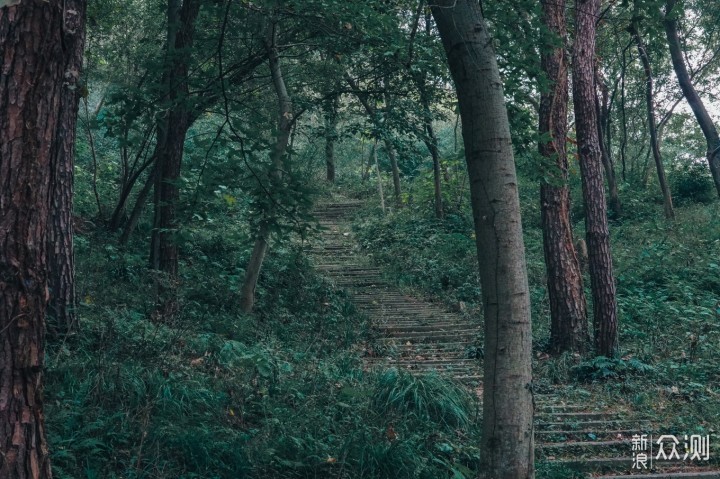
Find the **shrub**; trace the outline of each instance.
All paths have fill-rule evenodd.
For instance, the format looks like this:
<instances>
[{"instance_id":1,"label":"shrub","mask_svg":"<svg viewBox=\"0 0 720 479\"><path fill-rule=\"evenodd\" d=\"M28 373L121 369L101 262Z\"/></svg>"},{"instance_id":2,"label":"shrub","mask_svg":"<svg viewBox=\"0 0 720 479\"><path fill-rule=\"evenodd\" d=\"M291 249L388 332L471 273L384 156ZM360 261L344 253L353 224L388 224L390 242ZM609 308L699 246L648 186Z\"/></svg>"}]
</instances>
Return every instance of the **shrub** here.
<instances>
[{"instance_id":1,"label":"shrub","mask_svg":"<svg viewBox=\"0 0 720 479\"><path fill-rule=\"evenodd\" d=\"M691 202L707 204L711 202L714 198L714 189L712 180L710 176L708 167L705 163L695 163L682 165L674 170L671 175L672 181L672 188L674 191L674 198L679 204Z\"/></svg>"}]
</instances>

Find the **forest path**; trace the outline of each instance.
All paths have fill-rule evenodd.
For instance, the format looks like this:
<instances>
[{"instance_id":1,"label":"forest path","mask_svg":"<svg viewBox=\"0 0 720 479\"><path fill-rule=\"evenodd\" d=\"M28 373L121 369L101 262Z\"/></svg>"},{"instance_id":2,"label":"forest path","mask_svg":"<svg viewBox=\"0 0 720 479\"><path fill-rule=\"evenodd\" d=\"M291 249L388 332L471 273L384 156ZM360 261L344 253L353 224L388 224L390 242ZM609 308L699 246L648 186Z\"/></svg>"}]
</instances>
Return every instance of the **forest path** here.
<instances>
[{"instance_id":1,"label":"forest path","mask_svg":"<svg viewBox=\"0 0 720 479\"><path fill-rule=\"evenodd\" d=\"M442 306L407 294L384 278L380 267L372 264L354 239L351 222L364 203L337 197L333 202L320 204L314 212L323 230L320 240L311 244L310 252L317 268L336 284L350 293L356 308L370 317L374 340L366 349L366 364L371 367L396 367L417 374L425 374L434 371L462 382L482 398L482 377L481 362L476 359L479 344L480 322ZM625 407L594 400L591 396L583 401L570 401L569 387L559 386L536 396L535 426L536 454L539 467L548 467L545 477L578 477L569 471L576 471L592 477L611 479L634 477L678 479L720 479L720 472L713 472L695 462L667 461L654 461L654 475L648 470L633 469L632 435L657 432L653 420L643 417ZM604 473L624 474L599 476Z\"/></svg>"},{"instance_id":2,"label":"forest path","mask_svg":"<svg viewBox=\"0 0 720 479\"><path fill-rule=\"evenodd\" d=\"M449 311L441 305L422 300L406 294L383 278L382 272L363 255L353 237L350 221L361 205L358 201L345 201L321 205L316 211L316 216L324 229L321 242L313 246L312 253L317 267L339 287L347 289L351 294L357 309L369 316L375 338L367 348L367 361L370 366L393 366L421 374L434 370L452 377L472 387L479 388L482 378L478 361L470 357L476 349L480 323Z\"/></svg>"}]
</instances>

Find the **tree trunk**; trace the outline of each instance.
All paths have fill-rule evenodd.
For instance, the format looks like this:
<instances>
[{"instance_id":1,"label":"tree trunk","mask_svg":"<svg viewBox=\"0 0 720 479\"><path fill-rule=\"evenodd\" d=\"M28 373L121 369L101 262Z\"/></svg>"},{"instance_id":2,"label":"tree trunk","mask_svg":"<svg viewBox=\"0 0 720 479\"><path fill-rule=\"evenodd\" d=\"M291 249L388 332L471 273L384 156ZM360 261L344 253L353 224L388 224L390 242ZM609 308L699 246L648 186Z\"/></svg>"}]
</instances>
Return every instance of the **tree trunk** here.
<instances>
[{"instance_id":1,"label":"tree trunk","mask_svg":"<svg viewBox=\"0 0 720 479\"><path fill-rule=\"evenodd\" d=\"M120 246L124 246L128 243L130 236L137 226L139 220L148 198L150 192L154 185L156 172L154 167L149 174L144 186L138 194L131 214L124 226L119 242Z\"/></svg>"},{"instance_id":2,"label":"tree trunk","mask_svg":"<svg viewBox=\"0 0 720 479\"><path fill-rule=\"evenodd\" d=\"M600 76L599 67L596 62L595 67L595 73L596 85L602 94L603 104L601 108L600 99L596 92L595 99L596 115L597 119L598 139L603 167L605 171L605 175L608 185L609 200L608 203L611 211L616 219L622 215L622 206L620 201L614 166L610 153L605 143L603 123L605 123L605 119L604 115L607 111L606 105L607 91L607 87L602 81Z\"/></svg>"},{"instance_id":3,"label":"tree trunk","mask_svg":"<svg viewBox=\"0 0 720 479\"><path fill-rule=\"evenodd\" d=\"M325 148L326 170L326 181L333 183L335 180L336 173L335 162L335 143L337 140L337 134L338 96L335 96L325 104Z\"/></svg>"},{"instance_id":4,"label":"tree trunk","mask_svg":"<svg viewBox=\"0 0 720 479\"><path fill-rule=\"evenodd\" d=\"M376 139L373 146L372 151L372 157L373 157L377 175L378 187L378 191L381 208L384 215L386 211L386 209L382 181L382 177L377 154L377 139Z\"/></svg>"},{"instance_id":5,"label":"tree trunk","mask_svg":"<svg viewBox=\"0 0 720 479\"><path fill-rule=\"evenodd\" d=\"M440 219L444 219L444 208L442 196L442 183L440 159L437 140L432 123L432 115L425 118L425 130L428 138L426 145L431 154L433 165L434 204L435 214L436 218ZM429 106L426 111L426 115L430 115Z\"/></svg>"},{"instance_id":6,"label":"tree trunk","mask_svg":"<svg viewBox=\"0 0 720 479\"><path fill-rule=\"evenodd\" d=\"M479 2L473 0L438 0L431 7L447 56L451 74L455 82L462 120L462 131L468 170L484 308L485 342L483 409L483 434L481 456L481 477L497 479L521 479L534 477L533 406L531 364L532 353L530 305L517 183L507 111L495 53Z\"/></svg>"},{"instance_id":7,"label":"tree trunk","mask_svg":"<svg viewBox=\"0 0 720 479\"><path fill-rule=\"evenodd\" d=\"M667 181L660 151L654 107L654 98L652 69L647 51L638 31L637 19L635 17L630 25L630 34L632 35L637 47L640 59L642 63L646 82L646 103L648 123L648 127L650 134L650 144L657 172L660 187L664 201L664 211L666 219L674 219L674 212L671 194Z\"/></svg>"},{"instance_id":8,"label":"tree trunk","mask_svg":"<svg viewBox=\"0 0 720 479\"><path fill-rule=\"evenodd\" d=\"M195 20L199 12L199 2L195 0L185 0L180 7L180 0L168 0L168 45L167 60L169 64L164 80L163 91L168 107L158 129L156 151L154 155L156 162L155 226L152 238L153 268L166 273L173 279L178 275L178 251L174 236L177 229L176 209L179 198L179 180L185 139L191 123L191 115L186 104L189 93L188 83L189 55L180 53L192 47L195 24Z\"/></svg>"},{"instance_id":9,"label":"tree trunk","mask_svg":"<svg viewBox=\"0 0 720 479\"><path fill-rule=\"evenodd\" d=\"M395 207L399 209L402 205L400 175L397 159L397 154L393 142L390 138L390 133L388 130L384 140L385 145L391 167ZM382 125L387 125L392 109L392 98L389 91L390 86L390 82L387 75L383 78L385 110L385 118Z\"/></svg>"},{"instance_id":10,"label":"tree trunk","mask_svg":"<svg viewBox=\"0 0 720 479\"><path fill-rule=\"evenodd\" d=\"M78 326L76 314L75 275L73 243L73 181L74 147L77 116L81 91L79 80L82 68L85 36L85 1L77 0L66 0L63 35L63 43L65 51L64 79L60 107L59 120L55 137L57 142L53 149L51 170L50 201L50 216L48 234L48 257L50 301L48 307L48 326L50 331L62 334L76 331Z\"/></svg>"},{"instance_id":11,"label":"tree trunk","mask_svg":"<svg viewBox=\"0 0 720 479\"><path fill-rule=\"evenodd\" d=\"M151 157L151 161L146 161L128 176L121 189L117 204L112 213L109 225L109 229L112 233L116 231L125 223L126 204L138 179L139 179L141 175L154 161Z\"/></svg>"},{"instance_id":12,"label":"tree trunk","mask_svg":"<svg viewBox=\"0 0 720 479\"><path fill-rule=\"evenodd\" d=\"M87 96L84 97L85 121L84 122L92 159L93 170L92 179L92 188L98 209L98 213L97 217L100 221L104 218L103 211L97 186L98 174L98 164L94 138L90 123L90 119L88 111L88 105ZM99 112L104 102L104 95L103 97L94 111ZM92 118L97 118L97 114Z\"/></svg>"},{"instance_id":13,"label":"tree trunk","mask_svg":"<svg viewBox=\"0 0 720 479\"><path fill-rule=\"evenodd\" d=\"M271 153L271 172L270 176L276 187L280 186L284 159L289 142L294 119L292 102L287 90L281 68L279 54L277 46L277 24L274 20L269 26L268 36L265 40L265 47L268 54L269 63L273 84L278 100L277 138ZM240 307L243 312L250 313L254 307L256 287L263 261L269 247L270 235L270 230L267 222L273 222L276 213L272 207L269 211L265 212L265 222L259 229L251 256L249 260L241 290Z\"/></svg>"},{"instance_id":14,"label":"tree trunk","mask_svg":"<svg viewBox=\"0 0 720 479\"><path fill-rule=\"evenodd\" d=\"M363 183L368 179L370 170L372 165L372 150L367 158L367 165L365 162L365 155L364 140L361 140L362 144L360 160L361 160L360 169L361 167L361 180Z\"/></svg>"},{"instance_id":15,"label":"tree trunk","mask_svg":"<svg viewBox=\"0 0 720 479\"><path fill-rule=\"evenodd\" d=\"M360 93L359 85L346 72L345 77L346 81L355 92L358 99L361 103L377 129L383 132L384 142L391 168L393 180L394 195L396 207L400 208L402 206L401 199L401 188L399 170L396 154L393 144L389 137L390 133L384 130L386 126L387 120L380 122L377 111L369 102L366 94ZM385 115L390 115L391 105L390 96L386 93L384 97L385 101ZM385 83L387 86L387 79Z\"/></svg>"},{"instance_id":16,"label":"tree trunk","mask_svg":"<svg viewBox=\"0 0 720 479\"><path fill-rule=\"evenodd\" d=\"M42 394L45 345L45 315L49 297L47 252L50 223L50 186L59 157L72 151L72 143L56 136L73 123L71 103L64 89L66 65L72 64L76 49L63 43L64 36L81 35L83 26L81 13L64 17L63 3L58 1L25 0L15 5L0 8L0 181L0 479L44 479L52 477L45 431ZM76 30L64 32L65 27Z\"/></svg>"},{"instance_id":17,"label":"tree trunk","mask_svg":"<svg viewBox=\"0 0 720 479\"><path fill-rule=\"evenodd\" d=\"M540 189L541 211L548 291L551 316L551 328L550 347L552 354L559 354L566 351L584 353L589 343L586 303L580 266L573 242L570 214L570 195L568 185L568 167L566 150L568 94L568 73L564 46L566 33L565 0L554 3L546 0L542 2L544 22L547 28L561 39L562 43L553 47L547 46L541 50L541 66L550 84L547 91L541 93L539 116L539 131L541 139L549 136L549 141L539 143L539 153L550 161L554 161L558 172L551 182L542 182Z\"/></svg>"},{"instance_id":18,"label":"tree trunk","mask_svg":"<svg viewBox=\"0 0 720 479\"><path fill-rule=\"evenodd\" d=\"M163 87L163 99L168 106L163 118L158 123L157 143L154 155L156 163L155 188L155 215L151 243L151 267L165 274L158 284L156 313L160 318L171 319L177 311L178 247L176 240L177 226L176 210L179 199L179 182L185 139L192 121L187 99L189 95L188 76L190 55L186 51L192 47L195 24L200 4L198 0L185 0L180 7L180 0L168 0L168 19L167 54L168 70L164 76Z\"/></svg>"},{"instance_id":19,"label":"tree trunk","mask_svg":"<svg viewBox=\"0 0 720 479\"><path fill-rule=\"evenodd\" d=\"M618 347L615 285L612 266L600 147L599 143L596 110L596 95L594 78L595 22L599 12L600 0L575 0L576 21L572 76L573 80L573 95L579 158L582 180L586 219L586 233L593 302L594 324L594 338L596 354L614 358Z\"/></svg>"},{"instance_id":20,"label":"tree trunk","mask_svg":"<svg viewBox=\"0 0 720 479\"><path fill-rule=\"evenodd\" d=\"M418 75L413 75L419 91L423 112L423 119L425 134L424 142L431 155L433 166L434 204L435 214L436 218L441 219L444 217L444 210L442 196L442 185L441 168L437 137L434 130L433 123L433 116L430 107L430 100L427 88L425 74ZM428 35L430 35L430 27L429 18L426 18L426 25Z\"/></svg>"},{"instance_id":21,"label":"tree trunk","mask_svg":"<svg viewBox=\"0 0 720 479\"><path fill-rule=\"evenodd\" d=\"M621 108L622 138L620 146L621 168L623 182L627 181L626 149L627 145L627 134L628 130L627 121L625 88L625 81L627 66L625 49L622 53L621 86Z\"/></svg>"},{"instance_id":22,"label":"tree trunk","mask_svg":"<svg viewBox=\"0 0 720 479\"><path fill-rule=\"evenodd\" d=\"M393 182L393 188L394 200L396 208L402 207L400 178L396 152L394 147L391 141L385 138L384 142L387 155L390 163Z\"/></svg>"},{"instance_id":23,"label":"tree trunk","mask_svg":"<svg viewBox=\"0 0 720 479\"><path fill-rule=\"evenodd\" d=\"M720 137L717 130L702 101L694 87L686 66L677 30L677 19L679 12L673 10L676 4L676 0L667 0L664 24L674 70L683 94L692 110L705 137L707 145L707 158L713 179L718 194L720 197Z\"/></svg>"},{"instance_id":24,"label":"tree trunk","mask_svg":"<svg viewBox=\"0 0 720 479\"><path fill-rule=\"evenodd\" d=\"M598 138L602 162L608 185L609 201L608 201L610 210L615 218L622 217L622 205L620 199L614 167L609 151L606 147L604 138L603 129L601 125L602 115L599 102L596 95L596 106L598 122Z\"/></svg>"},{"instance_id":25,"label":"tree trunk","mask_svg":"<svg viewBox=\"0 0 720 479\"><path fill-rule=\"evenodd\" d=\"M258 232L250 258L246 267L244 280L240 292L240 306L242 312L249 313L254 309L256 287L264 258L268 249L270 236L268 228L263 225Z\"/></svg>"}]
</instances>

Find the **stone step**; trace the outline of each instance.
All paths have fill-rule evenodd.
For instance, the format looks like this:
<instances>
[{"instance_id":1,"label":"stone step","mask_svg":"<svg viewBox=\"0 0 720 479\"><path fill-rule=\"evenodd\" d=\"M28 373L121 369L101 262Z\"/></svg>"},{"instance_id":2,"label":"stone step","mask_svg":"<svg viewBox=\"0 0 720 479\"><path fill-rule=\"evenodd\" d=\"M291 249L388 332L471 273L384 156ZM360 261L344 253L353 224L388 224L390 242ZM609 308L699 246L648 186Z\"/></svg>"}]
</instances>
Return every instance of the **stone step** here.
<instances>
[{"instance_id":1,"label":"stone step","mask_svg":"<svg viewBox=\"0 0 720 479\"><path fill-rule=\"evenodd\" d=\"M369 307L365 306L359 306L359 308L365 311L370 312L378 316L378 321L384 323L392 322L401 325L419 323L419 324L448 323L466 324L471 327L474 326L479 327L479 323L472 321L466 321L444 312L431 310L418 310L411 308L406 309L394 308Z\"/></svg>"},{"instance_id":2,"label":"stone step","mask_svg":"<svg viewBox=\"0 0 720 479\"><path fill-rule=\"evenodd\" d=\"M414 341L400 341L396 338L380 337L375 340L385 347L391 347L395 349L399 352L408 352L410 353L424 351L463 351L469 347L475 347L475 341L468 340L462 341L441 341L430 343L426 343ZM412 344L407 344L409 342Z\"/></svg>"},{"instance_id":3,"label":"stone step","mask_svg":"<svg viewBox=\"0 0 720 479\"><path fill-rule=\"evenodd\" d=\"M470 323L478 323L480 322L461 317L442 308L436 306L411 303L405 305L392 302L384 302L382 298L378 298L371 302L358 302L364 309L391 314L395 312L399 313L402 312L406 313L410 312L420 317L427 316L441 316L447 319ZM413 318L404 315L397 318L399 320L408 320Z\"/></svg>"},{"instance_id":4,"label":"stone step","mask_svg":"<svg viewBox=\"0 0 720 479\"><path fill-rule=\"evenodd\" d=\"M419 316L441 316L463 322L471 322L468 320L464 319L445 310L431 305L408 304L404 305L390 302L383 302L380 298L371 303L362 303L358 302L364 309L391 314L395 312L413 313ZM413 319L406 316L400 316L399 320L403 320Z\"/></svg>"},{"instance_id":5,"label":"stone step","mask_svg":"<svg viewBox=\"0 0 720 479\"><path fill-rule=\"evenodd\" d=\"M366 266L359 264L350 264L336 265L332 264L334 265L318 266L318 268L327 273L333 275L343 273L358 272L382 274L378 268Z\"/></svg>"},{"instance_id":6,"label":"stone step","mask_svg":"<svg viewBox=\"0 0 720 479\"><path fill-rule=\"evenodd\" d=\"M375 330L382 334L383 333L419 332L448 332L461 331L467 329L467 325L459 323L439 323L436 325L431 322L423 323L417 323L395 324L391 322L383 322L383 323L375 325ZM473 329L477 335L480 329Z\"/></svg>"},{"instance_id":7,"label":"stone step","mask_svg":"<svg viewBox=\"0 0 720 479\"><path fill-rule=\"evenodd\" d=\"M351 245L333 245L335 246L325 245L327 246L312 249L307 252L311 254L326 255L340 255L338 254L347 255L351 255L354 251L354 247Z\"/></svg>"},{"instance_id":8,"label":"stone step","mask_svg":"<svg viewBox=\"0 0 720 479\"><path fill-rule=\"evenodd\" d=\"M476 377L480 379L480 374L478 370L473 368L457 369L427 368L417 368L403 367L396 365L391 365L399 369L414 374L420 374L420 375L432 373L436 373L445 377L460 378Z\"/></svg>"},{"instance_id":9,"label":"stone step","mask_svg":"<svg viewBox=\"0 0 720 479\"><path fill-rule=\"evenodd\" d=\"M394 358L380 357L378 358L372 358L369 362L373 364L389 364L395 366L425 368L454 369L465 368L471 368L478 369L477 361L472 360L453 358L447 359L443 358L433 359L424 359L418 360L410 358Z\"/></svg>"},{"instance_id":10,"label":"stone step","mask_svg":"<svg viewBox=\"0 0 720 479\"><path fill-rule=\"evenodd\" d=\"M477 386L482 384L483 378L482 374L478 374L474 375L453 376L453 380L464 383L469 386Z\"/></svg>"},{"instance_id":11,"label":"stone step","mask_svg":"<svg viewBox=\"0 0 720 479\"><path fill-rule=\"evenodd\" d=\"M632 444L630 439L625 440L588 441L568 441L548 443L538 443L538 447L544 451L560 449L585 449L606 448L610 448L614 449L623 448L630 450Z\"/></svg>"},{"instance_id":12,"label":"stone step","mask_svg":"<svg viewBox=\"0 0 720 479\"><path fill-rule=\"evenodd\" d=\"M585 429L583 430L559 430L555 431L551 430L535 431L536 438L549 442L555 442L560 442L561 438L577 440L586 439L591 435L597 438L615 438L619 435L623 437L632 437L633 434L648 433L652 431L647 430L639 431L636 429L612 429L603 431L595 429ZM550 438L555 439L554 441L551 441Z\"/></svg>"},{"instance_id":13,"label":"stone step","mask_svg":"<svg viewBox=\"0 0 720 479\"><path fill-rule=\"evenodd\" d=\"M342 255L338 254L336 255L326 255L321 258L321 263L317 264L318 268L333 266L342 266L353 261L353 256L349 255Z\"/></svg>"},{"instance_id":14,"label":"stone step","mask_svg":"<svg viewBox=\"0 0 720 479\"><path fill-rule=\"evenodd\" d=\"M584 405L568 404L554 404L549 402L547 403L543 403L538 406L544 410L553 410L557 409L568 410L581 410L588 409L588 406Z\"/></svg>"},{"instance_id":15,"label":"stone step","mask_svg":"<svg viewBox=\"0 0 720 479\"><path fill-rule=\"evenodd\" d=\"M595 479L677 479L720 479L720 470L713 471L702 471L680 472L670 472L650 473L638 472L637 474L625 475L609 475L595 476Z\"/></svg>"},{"instance_id":16,"label":"stone step","mask_svg":"<svg viewBox=\"0 0 720 479\"><path fill-rule=\"evenodd\" d=\"M449 323L427 324L414 324L398 325L391 323L387 323L383 324L377 324L376 329L386 333L400 333L404 332L409 333L417 332L418 333L423 332L428 333L437 332L442 333L460 331L466 331L467 325L460 323ZM473 333L477 334L479 330L472 329Z\"/></svg>"},{"instance_id":17,"label":"stone step","mask_svg":"<svg viewBox=\"0 0 720 479\"><path fill-rule=\"evenodd\" d=\"M630 477L634 479L652 477L649 470L643 470L631 475L633 460L631 456L615 457L599 457L550 459L548 462L571 470L596 473L601 472L622 472L623 475L594 476L595 479L602 477L606 479L614 479ZM708 464L700 467L692 466L690 462L678 461L653 461L653 468L664 470L655 477L668 478L682 478L681 474L697 474L702 472L708 474L715 474L719 476L706 475L698 477L702 479L720 477L720 471L702 471L702 469L709 468L717 469L717 466ZM690 468L696 468L695 472L686 470ZM692 476L685 476L686 479L694 477ZM648 468L650 463L648 460Z\"/></svg>"},{"instance_id":18,"label":"stone step","mask_svg":"<svg viewBox=\"0 0 720 479\"><path fill-rule=\"evenodd\" d=\"M432 374L441 374L445 377L451 378L460 382L465 382L472 383L476 385L482 383L482 376L478 370L470 368L466 369L450 370L440 370L429 368L408 369L397 365L384 363L369 363L368 368L385 369L392 367L418 376L422 376Z\"/></svg>"},{"instance_id":19,"label":"stone step","mask_svg":"<svg viewBox=\"0 0 720 479\"><path fill-rule=\"evenodd\" d=\"M477 337L478 332L472 329L470 330L460 330L448 332L437 331L417 332L395 331L386 331L385 334L389 339L394 339L400 342L417 342L434 343L452 341L470 341Z\"/></svg>"},{"instance_id":20,"label":"stone step","mask_svg":"<svg viewBox=\"0 0 720 479\"><path fill-rule=\"evenodd\" d=\"M330 276L336 271L341 271L346 268L357 268L362 267L362 265L356 264L329 264L325 264L319 265L316 264L315 266L317 270Z\"/></svg>"},{"instance_id":21,"label":"stone step","mask_svg":"<svg viewBox=\"0 0 720 479\"><path fill-rule=\"evenodd\" d=\"M335 271L330 274L326 275L330 278L336 281L357 281L361 282L366 281L372 281L383 282L385 281L381 274L371 271Z\"/></svg>"},{"instance_id":22,"label":"stone step","mask_svg":"<svg viewBox=\"0 0 720 479\"><path fill-rule=\"evenodd\" d=\"M581 430L587 428L595 428L600 431L605 430L621 428L630 425L634 427L638 426L638 431L641 432L645 430L649 424L649 421L626 419L612 419L608 420L594 420L572 421L554 422L536 421L536 431L576 430Z\"/></svg>"},{"instance_id":23,"label":"stone step","mask_svg":"<svg viewBox=\"0 0 720 479\"><path fill-rule=\"evenodd\" d=\"M352 291L360 288L367 289L381 287L387 286L385 282L379 281L349 281L339 280L333 279L333 282L338 286L344 287Z\"/></svg>"},{"instance_id":24,"label":"stone step","mask_svg":"<svg viewBox=\"0 0 720 479\"><path fill-rule=\"evenodd\" d=\"M429 315L426 317L418 319L409 319L401 321L389 314L379 314L380 317L376 324L377 329L398 327L403 328L410 328L414 326L423 327L431 326L440 329L449 327L462 326L467 329L468 324L458 321L450 321L438 316ZM476 326L476 330L480 330L479 326ZM362 309L363 311L368 312L368 310ZM471 327L475 325L469 325Z\"/></svg>"},{"instance_id":25,"label":"stone step","mask_svg":"<svg viewBox=\"0 0 720 479\"><path fill-rule=\"evenodd\" d=\"M571 422L578 419L582 420L616 418L625 412L609 412L605 411L595 412L585 412L581 411L567 412L550 412L542 411L536 414L536 419L552 421L566 421Z\"/></svg>"}]
</instances>

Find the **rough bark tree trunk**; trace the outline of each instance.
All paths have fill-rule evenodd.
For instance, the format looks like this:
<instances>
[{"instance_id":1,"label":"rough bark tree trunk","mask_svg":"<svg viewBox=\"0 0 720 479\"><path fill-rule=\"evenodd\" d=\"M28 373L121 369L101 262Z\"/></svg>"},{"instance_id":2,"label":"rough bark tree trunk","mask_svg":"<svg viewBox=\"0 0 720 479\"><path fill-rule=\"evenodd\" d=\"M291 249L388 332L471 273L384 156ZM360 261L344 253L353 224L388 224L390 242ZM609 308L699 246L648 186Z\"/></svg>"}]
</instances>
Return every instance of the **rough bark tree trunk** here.
<instances>
[{"instance_id":1,"label":"rough bark tree trunk","mask_svg":"<svg viewBox=\"0 0 720 479\"><path fill-rule=\"evenodd\" d=\"M565 54L566 21L564 0L553 2L545 0L542 4L544 25L562 41L553 47L549 45L542 50L541 66L550 84L547 90L541 93L539 116L539 131L541 138L549 136L549 141L540 141L539 153L555 163L558 174L549 182L542 182L540 188L541 214L551 318L550 350L552 354L559 354L566 351L584 353L589 343L586 303L579 260L574 247L570 217L570 196L568 184L568 165L566 151L568 94L568 72Z\"/></svg>"},{"instance_id":2,"label":"rough bark tree trunk","mask_svg":"<svg viewBox=\"0 0 720 479\"><path fill-rule=\"evenodd\" d=\"M595 29L599 8L600 0L575 0L576 19L572 74L573 84L573 98L586 220L586 233L593 302L594 338L596 354L614 358L618 348L617 331L617 313L615 289L609 238L609 231L603 177L601 154L598 135L596 108L596 94L594 78Z\"/></svg>"},{"instance_id":3,"label":"rough bark tree trunk","mask_svg":"<svg viewBox=\"0 0 720 479\"><path fill-rule=\"evenodd\" d=\"M84 26L79 15L67 15L60 1L27 0L0 9L0 155L0 479L44 479L52 477L45 431L42 394L45 345L45 315L49 298L47 257L52 169L57 166L58 148L71 152L73 146L56 136L72 123L71 112L62 115L64 107L71 109L65 91L76 79L66 80L66 66L74 63L69 59L77 53L73 47L63 43L64 36L80 34Z\"/></svg>"},{"instance_id":4,"label":"rough bark tree trunk","mask_svg":"<svg viewBox=\"0 0 720 479\"><path fill-rule=\"evenodd\" d=\"M187 101L189 95L188 78L190 56L186 50L192 47L196 19L199 12L200 2L196 0L184 0L180 6L180 0L168 0L168 20L167 55L168 69L165 74L163 84L163 99L167 106L164 116L158 123L157 143L154 155L156 164L155 187L155 215L151 243L151 267L166 275L158 282L156 315L168 320L174 317L177 311L178 246L176 241L177 225L176 210L179 199L179 182L185 140L192 118Z\"/></svg>"},{"instance_id":5,"label":"rough bark tree trunk","mask_svg":"<svg viewBox=\"0 0 720 479\"><path fill-rule=\"evenodd\" d=\"M658 177L659 185L663 196L664 204L664 212L666 219L674 219L674 212L672 198L669 186L667 182L661 154L659 144L654 107L653 74L648 54L644 43L640 35L637 24L638 20L634 18L630 27L630 32L637 47L639 56L643 67L646 83L646 104L648 123L648 127L650 135L650 146L652 151Z\"/></svg>"},{"instance_id":6,"label":"rough bark tree trunk","mask_svg":"<svg viewBox=\"0 0 720 479\"><path fill-rule=\"evenodd\" d=\"M287 90L282 72L277 44L278 26L274 20L269 27L268 35L265 42L273 84L278 100L277 138L271 153L271 178L274 182L276 187L279 186L294 119L292 102ZM242 311L248 313L252 311L255 301L255 291L263 261L269 247L270 235L270 229L268 224L264 223L259 229L251 256L248 263L240 294L240 307ZM276 212L272 209L265 213L265 221L273 221Z\"/></svg>"},{"instance_id":7,"label":"rough bark tree trunk","mask_svg":"<svg viewBox=\"0 0 720 479\"><path fill-rule=\"evenodd\" d=\"M676 4L676 0L667 0L666 5L664 24L674 70L683 94L692 110L705 137L707 145L707 158L713 179L718 194L720 197L720 137L717 129L707 111L702 100L696 92L686 66L678 34L677 23L678 12L673 10Z\"/></svg>"},{"instance_id":8,"label":"rough bark tree trunk","mask_svg":"<svg viewBox=\"0 0 720 479\"><path fill-rule=\"evenodd\" d=\"M437 0L431 7L447 56L451 74L455 82L462 120L462 131L469 177L484 309L485 337L483 412L483 434L481 456L481 477L497 479L521 479L534 477L533 400L531 381L531 324L529 296L516 173L506 106L495 54L480 4L474 0Z\"/></svg>"},{"instance_id":9,"label":"rough bark tree trunk","mask_svg":"<svg viewBox=\"0 0 720 479\"><path fill-rule=\"evenodd\" d=\"M605 121L604 114L606 110L607 87L603 82L600 75L599 68L596 62L596 69L595 73L596 85L602 94L603 102L603 106L601 106L600 98L596 93L595 100L598 135L598 139L601 155L602 163L605 173L605 177L607 181L609 197L608 203L609 207L615 218L619 218L622 214L622 206L619 195L614 165L608 149L605 142L603 125Z\"/></svg>"},{"instance_id":10,"label":"rough bark tree trunk","mask_svg":"<svg viewBox=\"0 0 720 479\"><path fill-rule=\"evenodd\" d=\"M52 155L50 195L50 222L48 232L48 256L50 301L48 307L48 327L53 333L65 334L76 331L78 327L76 312L75 273L73 242L73 175L75 132L80 98L82 90L79 83L82 68L85 37L85 16L86 2L82 0L66 0L64 13L63 43L65 52L64 78L56 140Z\"/></svg>"}]
</instances>

